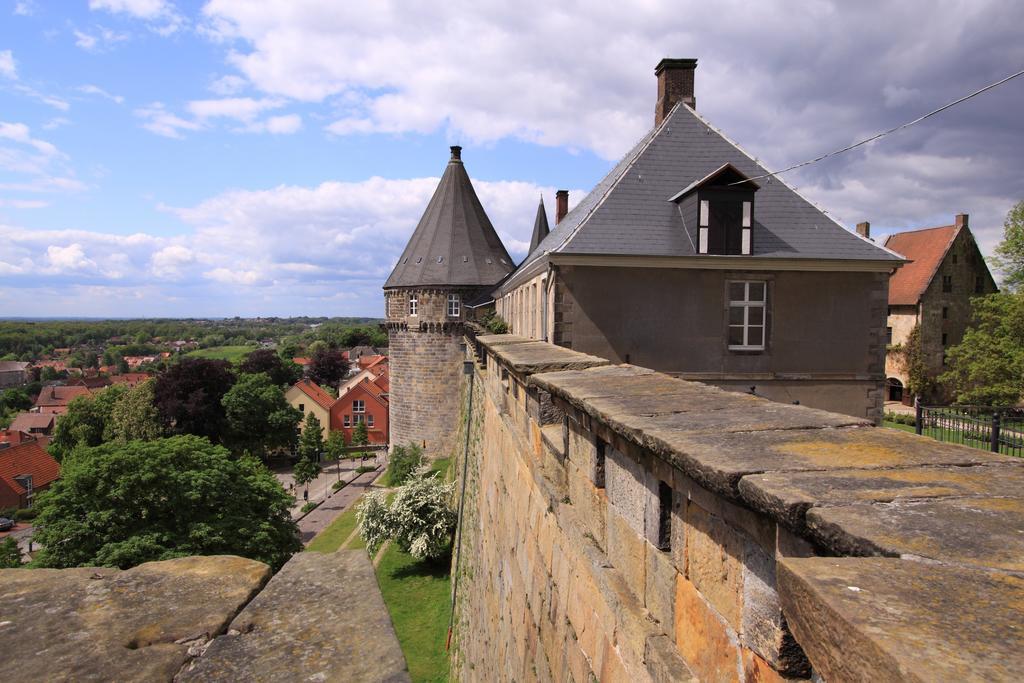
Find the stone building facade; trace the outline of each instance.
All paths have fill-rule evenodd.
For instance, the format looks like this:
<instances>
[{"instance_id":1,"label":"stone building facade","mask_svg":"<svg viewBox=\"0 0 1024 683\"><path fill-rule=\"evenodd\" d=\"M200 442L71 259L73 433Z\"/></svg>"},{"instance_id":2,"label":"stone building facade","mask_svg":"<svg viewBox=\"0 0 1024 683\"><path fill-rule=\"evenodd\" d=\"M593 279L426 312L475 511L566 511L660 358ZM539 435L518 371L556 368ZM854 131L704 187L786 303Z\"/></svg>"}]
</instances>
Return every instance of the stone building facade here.
<instances>
[{"instance_id":1,"label":"stone building facade","mask_svg":"<svg viewBox=\"0 0 1024 683\"><path fill-rule=\"evenodd\" d=\"M946 353L949 348L960 343L971 319L973 298L995 293L998 289L969 227L969 215L958 214L952 225L893 234L886 241L886 247L906 257L911 262L891 276L886 327L888 350L886 357L887 400L913 403L905 360L904 349L914 329L919 328L920 342L929 376L936 379L946 368ZM926 390L922 397L927 402L942 402L950 399L949 393L934 387Z\"/></svg>"},{"instance_id":2,"label":"stone building facade","mask_svg":"<svg viewBox=\"0 0 1024 683\"><path fill-rule=\"evenodd\" d=\"M459 409L458 393L463 326L469 311L468 305L484 296L513 269L513 262L485 213L461 160L461 147L454 146L447 166L437 188L409 242L384 287L391 370L389 416L392 445L420 444L429 454L442 453L456 427Z\"/></svg>"},{"instance_id":3,"label":"stone building facade","mask_svg":"<svg viewBox=\"0 0 1024 683\"><path fill-rule=\"evenodd\" d=\"M550 342L574 350L776 400L881 421L884 395L885 322L889 275L904 263L899 255L840 225L762 166L694 110L694 59L665 59L657 66L658 96L654 128L571 210L495 291L496 309L516 335Z\"/></svg>"}]
</instances>

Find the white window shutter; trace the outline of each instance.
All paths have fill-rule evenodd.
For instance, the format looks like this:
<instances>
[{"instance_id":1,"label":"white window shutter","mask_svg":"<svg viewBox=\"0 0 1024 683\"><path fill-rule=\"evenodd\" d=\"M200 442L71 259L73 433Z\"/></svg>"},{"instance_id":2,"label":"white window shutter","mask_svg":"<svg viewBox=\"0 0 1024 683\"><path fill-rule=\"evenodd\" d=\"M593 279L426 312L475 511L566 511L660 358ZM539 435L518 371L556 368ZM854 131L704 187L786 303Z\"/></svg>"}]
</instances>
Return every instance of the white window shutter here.
<instances>
[{"instance_id":1,"label":"white window shutter","mask_svg":"<svg viewBox=\"0 0 1024 683\"><path fill-rule=\"evenodd\" d=\"M708 227L701 227L699 230L699 254L708 254Z\"/></svg>"},{"instance_id":2,"label":"white window shutter","mask_svg":"<svg viewBox=\"0 0 1024 683\"><path fill-rule=\"evenodd\" d=\"M751 228L746 227L741 230L741 255L751 255Z\"/></svg>"}]
</instances>

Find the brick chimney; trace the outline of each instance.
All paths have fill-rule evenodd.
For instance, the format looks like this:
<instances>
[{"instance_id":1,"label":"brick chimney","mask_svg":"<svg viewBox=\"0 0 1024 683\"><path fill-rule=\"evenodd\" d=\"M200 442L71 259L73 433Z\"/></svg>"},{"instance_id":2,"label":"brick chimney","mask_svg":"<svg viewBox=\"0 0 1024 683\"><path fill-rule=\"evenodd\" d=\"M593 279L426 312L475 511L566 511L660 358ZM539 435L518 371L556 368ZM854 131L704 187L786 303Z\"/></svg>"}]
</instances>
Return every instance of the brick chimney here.
<instances>
[{"instance_id":1,"label":"brick chimney","mask_svg":"<svg viewBox=\"0 0 1024 683\"><path fill-rule=\"evenodd\" d=\"M960 228L967 228L969 224L969 214L957 214L955 217L955 227Z\"/></svg>"},{"instance_id":2,"label":"brick chimney","mask_svg":"<svg viewBox=\"0 0 1024 683\"><path fill-rule=\"evenodd\" d=\"M870 239L870 223L865 221L857 224L856 229L857 234L867 239Z\"/></svg>"},{"instance_id":3,"label":"brick chimney","mask_svg":"<svg viewBox=\"0 0 1024 683\"><path fill-rule=\"evenodd\" d=\"M655 71L658 81L658 90L655 117L655 127L659 126L672 109L680 100L695 109L694 82L694 74L697 64L697 59L680 59L664 58L658 64Z\"/></svg>"},{"instance_id":4,"label":"brick chimney","mask_svg":"<svg viewBox=\"0 0 1024 683\"><path fill-rule=\"evenodd\" d=\"M568 212L568 190L558 190L556 193L556 203L555 222L557 226Z\"/></svg>"},{"instance_id":5,"label":"brick chimney","mask_svg":"<svg viewBox=\"0 0 1024 683\"><path fill-rule=\"evenodd\" d=\"M456 161L461 162L461 155L462 147L457 145L453 146L450 146L451 156L450 161Z\"/></svg>"}]
</instances>

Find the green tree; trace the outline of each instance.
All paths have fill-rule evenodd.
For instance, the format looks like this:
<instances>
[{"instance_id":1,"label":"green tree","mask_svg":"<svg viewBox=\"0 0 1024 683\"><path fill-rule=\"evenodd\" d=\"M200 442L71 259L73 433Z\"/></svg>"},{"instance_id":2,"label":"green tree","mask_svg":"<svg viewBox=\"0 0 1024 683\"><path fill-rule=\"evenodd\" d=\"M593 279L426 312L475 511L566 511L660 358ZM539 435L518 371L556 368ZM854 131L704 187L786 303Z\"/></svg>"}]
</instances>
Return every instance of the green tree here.
<instances>
[{"instance_id":1,"label":"green tree","mask_svg":"<svg viewBox=\"0 0 1024 683\"><path fill-rule=\"evenodd\" d=\"M389 459L387 471L387 480L391 486L402 486L423 464L423 450L417 443L410 443L406 446L397 445L393 448Z\"/></svg>"},{"instance_id":2,"label":"green tree","mask_svg":"<svg viewBox=\"0 0 1024 683\"><path fill-rule=\"evenodd\" d=\"M9 536L0 544L0 569L5 568L20 568L22 565L21 557L21 552L17 542L13 537Z\"/></svg>"},{"instance_id":3,"label":"green tree","mask_svg":"<svg viewBox=\"0 0 1024 683\"><path fill-rule=\"evenodd\" d=\"M369 441L368 436L368 432L365 420L356 423L352 431L351 446L363 446L368 445ZM366 456L366 451L359 451L353 453L351 457L354 458L359 457L362 461Z\"/></svg>"},{"instance_id":4,"label":"green tree","mask_svg":"<svg viewBox=\"0 0 1024 683\"><path fill-rule=\"evenodd\" d=\"M313 462L317 461L320 453L324 451L324 443L321 423L314 413L310 412L306 416L303 429L299 438L298 447L298 453L301 458L307 458Z\"/></svg>"},{"instance_id":5,"label":"green tree","mask_svg":"<svg viewBox=\"0 0 1024 683\"><path fill-rule=\"evenodd\" d=\"M156 381L154 401L167 433L184 434L194 434L207 437L216 442L222 438L225 422L225 410L221 400L236 380L227 361L198 358L184 358L159 375Z\"/></svg>"},{"instance_id":6,"label":"green tree","mask_svg":"<svg viewBox=\"0 0 1024 683\"><path fill-rule=\"evenodd\" d=\"M302 369L289 358L287 360L283 359L271 349L258 349L248 354L238 367L240 373L250 374L263 373L267 374L273 383L279 385L292 385L302 376Z\"/></svg>"},{"instance_id":7,"label":"green tree","mask_svg":"<svg viewBox=\"0 0 1024 683\"><path fill-rule=\"evenodd\" d=\"M324 452L332 459L339 459L344 457L344 450L347 446L343 432L339 430L335 430L330 433L324 445Z\"/></svg>"},{"instance_id":8,"label":"green tree","mask_svg":"<svg viewBox=\"0 0 1024 683\"><path fill-rule=\"evenodd\" d=\"M1003 275L1003 286L1014 291L1019 290L1024 283L1024 201L1020 201L1009 210L1004 222L1004 234L1003 241L996 247L993 262Z\"/></svg>"},{"instance_id":9,"label":"green tree","mask_svg":"<svg viewBox=\"0 0 1024 683\"><path fill-rule=\"evenodd\" d=\"M57 420L52 441L48 447L48 451L56 460L61 461L75 448L81 446L97 446L112 438L111 430L113 410L116 404L127 392L125 385L114 385L100 391L94 395L85 395L74 398L68 405L67 412Z\"/></svg>"},{"instance_id":10,"label":"green tree","mask_svg":"<svg viewBox=\"0 0 1024 683\"><path fill-rule=\"evenodd\" d=\"M108 566L126 568L149 561L192 555L234 554L262 561L278 569L301 545L289 511L293 501L270 471L253 457L234 458L225 448L211 444L207 439L191 435L78 449L62 463L62 475L40 498L35 538L44 546L36 562L42 567Z\"/></svg>"},{"instance_id":11,"label":"green tree","mask_svg":"<svg viewBox=\"0 0 1024 683\"><path fill-rule=\"evenodd\" d=\"M948 370L941 379L954 388L957 401L961 403L991 405L1012 405L1018 403L1024 395L1024 292L998 293L973 299L972 321L960 344L947 351Z\"/></svg>"},{"instance_id":12,"label":"green tree","mask_svg":"<svg viewBox=\"0 0 1024 683\"><path fill-rule=\"evenodd\" d=\"M143 382L128 391L117 400L113 406L107 431L110 439L122 442L137 440L149 441L158 438L162 435L162 428L154 402L154 391L155 381L151 379Z\"/></svg>"},{"instance_id":13,"label":"green tree","mask_svg":"<svg viewBox=\"0 0 1024 683\"><path fill-rule=\"evenodd\" d=\"M295 442L296 430L303 414L288 403L281 388L266 373L240 375L236 383L222 398L226 419L225 443L236 453L249 452L264 457L271 451L280 448L291 448Z\"/></svg>"},{"instance_id":14,"label":"green tree","mask_svg":"<svg viewBox=\"0 0 1024 683\"><path fill-rule=\"evenodd\" d=\"M319 475L321 471L320 465L313 459L306 456L301 456L293 468L293 477L297 486L303 487L305 494L303 499L308 499L308 484L316 479Z\"/></svg>"}]
</instances>

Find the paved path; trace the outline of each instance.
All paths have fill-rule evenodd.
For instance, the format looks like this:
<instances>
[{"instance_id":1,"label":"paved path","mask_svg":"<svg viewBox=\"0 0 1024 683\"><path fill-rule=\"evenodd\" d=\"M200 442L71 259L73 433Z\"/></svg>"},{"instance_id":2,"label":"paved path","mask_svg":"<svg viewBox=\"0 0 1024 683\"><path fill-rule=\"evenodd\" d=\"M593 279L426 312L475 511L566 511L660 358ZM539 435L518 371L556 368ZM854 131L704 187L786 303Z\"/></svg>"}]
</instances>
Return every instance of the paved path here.
<instances>
[{"instance_id":1,"label":"paved path","mask_svg":"<svg viewBox=\"0 0 1024 683\"><path fill-rule=\"evenodd\" d=\"M383 465L378 471L367 472L357 476L350 484L330 496L318 507L298 522L300 533L300 538L303 544L307 545L313 537L327 526L361 496L384 471Z\"/></svg>"},{"instance_id":2,"label":"paved path","mask_svg":"<svg viewBox=\"0 0 1024 683\"><path fill-rule=\"evenodd\" d=\"M339 480L339 467L335 462L326 464L319 477L308 485L309 496L308 500L316 502L324 499L332 493L331 486ZM303 498L303 488L294 486L294 479L291 466L284 468L277 468L273 470L275 476L281 483L285 490L295 495L295 503L292 507L292 517L296 519L302 515L301 509L307 501ZM354 470L361 465L374 466L378 461L372 457L363 462L357 459L342 461L340 465L340 479L345 480L352 478ZM380 462L384 463L384 458L380 458Z\"/></svg>"}]
</instances>

